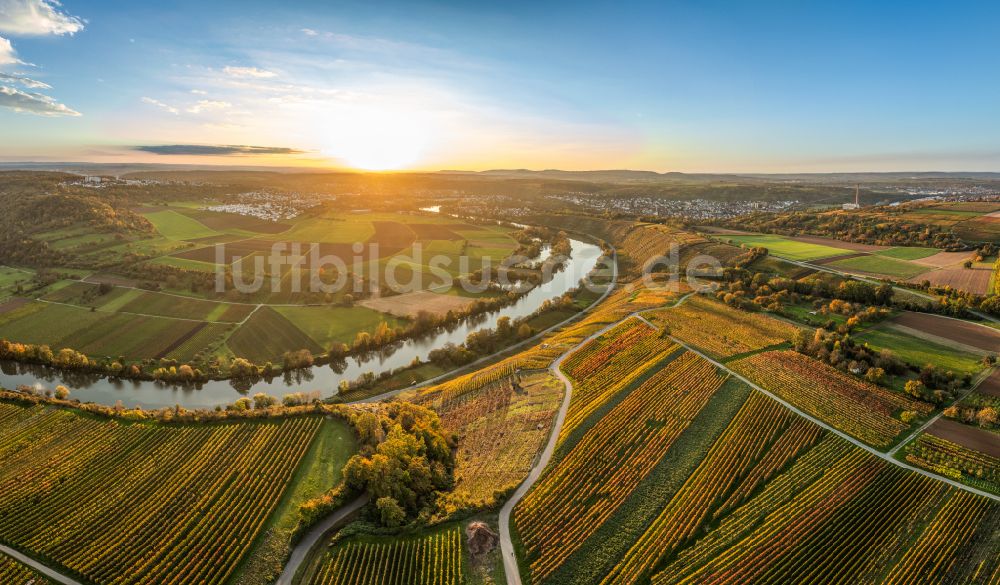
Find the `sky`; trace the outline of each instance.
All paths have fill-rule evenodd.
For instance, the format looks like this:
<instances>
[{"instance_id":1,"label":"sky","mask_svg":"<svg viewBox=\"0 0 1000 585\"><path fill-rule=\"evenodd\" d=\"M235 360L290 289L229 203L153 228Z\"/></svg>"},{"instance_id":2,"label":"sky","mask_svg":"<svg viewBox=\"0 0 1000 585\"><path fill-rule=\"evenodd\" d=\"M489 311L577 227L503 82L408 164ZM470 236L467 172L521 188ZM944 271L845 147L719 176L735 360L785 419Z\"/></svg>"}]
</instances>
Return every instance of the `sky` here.
<instances>
[{"instance_id":1,"label":"sky","mask_svg":"<svg viewBox=\"0 0 1000 585\"><path fill-rule=\"evenodd\" d=\"M386 170L491 169L495 168L630 169L707 172L1000 171L1000 35L995 34L1000 8L997 2L824 2L759 0L752 2L478 2L259 2L254 0L175 2L0 0L0 161L76 161L308 166Z\"/></svg>"}]
</instances>

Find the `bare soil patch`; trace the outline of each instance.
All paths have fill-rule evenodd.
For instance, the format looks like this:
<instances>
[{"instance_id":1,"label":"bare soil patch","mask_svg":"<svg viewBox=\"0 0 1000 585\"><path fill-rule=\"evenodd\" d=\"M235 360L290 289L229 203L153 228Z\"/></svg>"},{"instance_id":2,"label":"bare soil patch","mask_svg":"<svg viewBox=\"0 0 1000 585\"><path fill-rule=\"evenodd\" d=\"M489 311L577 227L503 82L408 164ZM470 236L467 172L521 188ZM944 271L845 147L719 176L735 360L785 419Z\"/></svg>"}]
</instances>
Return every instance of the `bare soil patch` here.
<instances>
[{"instance_id":1,"label":"bare soil patch","mask_svg":"<svg viewBox=\"0 0 1000 585\"><path fill-rule=\"evenodd\" d=\"M950 340L987 351L997 351L1000 346L1000 332L982 325L925 313L903 312L892 320L892 322L909 328L927 332L935 336Z\"/></svg>"},{"instance_id":2,"label":"bare soil patch","mask_svg":"<svg viewBox=\"0 0 1000 585\"><path fill-rule=\"evenodd\" d=\"M417 239L424 240L444 240L455 241L464 239L463 237L450 229L446 225L438 224L409 224L409 228L416 234Z\"/></svg>"},{"instance_id":3,"label":"bare soil patch","mask_svg":"<svg viewBox=\"0 0 1000 585\"><path fill-rule=\"evenodd\" d=\"M788 239L800 242L839 248L855 251L864 251L869 252L887 249L887 246L883 246L868 244L842 241L831 238L816 236L797 236L795 237L789 237Z\"/></svg>"},{"instance_id":4,"label":"bare soil patch","mask_svg":"<svg viewBox=\"0 0 1000 585\"><path fill-rule=\"evenodd\" d=\"M459 296L435 293L430 291L417 291L409 293L361 301L358 304L374 310L400 317L414 318L419 311L426 311L438 315L446 314L450 310L462 309L470 303L470 299Z\"/></svg>"},{"instance_id":5,"label":"bare soil patch","mask_svg":"<svg viewBox=\"0 0 1000 585\"><path fill-rule=\"evenodd\" d=\"M165 357L180 347L187 341L193 337L209 324L205 322L195 324L195 326L169 344L155 356L156 359L160 359Z\"/></svg>"},{"instance_id":6,"label":"bare soil patch","mask_svg":"<svg viewBox=\"0 0 1000 585\"><path fill-rule=\"evenodd\" d=\"M919 259L911 260L913 263L942 268L955 266L960 264L972 256L972 252L940 252L931 256Z\"/></svg>"},{"instance_id":7,"label":"bare soil patch","mask_svg":"<svg viewBox=\"0 0 1000 585\"><path fill-rule=\"evenodd\" d=\"M982 429L947 419L941 418L928 428L927 432L935 436L994 457L1000 457L1000 442L997 435Z\"/></svg>"},{"instance_id":8,"label":"bare soil patch","mask_svg":"<svg viewBox=\"0 0 1000 585\"><path fill-rule=\"evenodd\" d=\"M725 235L752 235L751 232L712 226L698 226L694 229L707 233Z\"/></svg>"},{"instance_id":9,"label":"bare soil patch","mask_svg":"<svg viewBox=\"0 0 1000 585\"><path fill-rule=\"evenodd\" d=\"M14 297L0 304L0 314L4 314L12 311L30 302L30 299L22 297Z\"/></svg>"},{"instance_id":10,"label":"bare soil patch","mask_svg":"<svg viewBox=\"0 0 1000 585\"><path fill-rule=\"evenodd\" d=\"M910 279L909 282L920 283L926 280L936 286L947 286L977 294L988 294L992 271L988 269L945 268L924 273Z\"/></svg>"},{"instance_id":11,"label":"bare soil patch","mask_svg":"<svg viewBox=\"0 0 1000 585\"><path fill-rule=\"evenodd\" d=\"M264 234L277 234L288 230L292 226L288 224L260 219L255 217L230 213L225 213L202 210L189 210L178 210L178 212L198 221L210 229L222 231L229 229L239 229Z\"/></svg>"},{"instance_id":12,"label":"bare soil patch","mask_svg":"<svg viewBox=\"0 0 1000 585\"><path fill-rule=\"evenodd\" d=\"M980 394L997 397L1000 397L1000 369L997 369L976 388L976 392Z\"/></svg>"},{"instance_id":13,"label":"bare soil patch","mask_svg":"<svg viewBox=\"0 0 1000 585\"><path fill-rule=\"evenodd\" d=\"M380 253L383 257L394 254L407 248L413 244L416 238L415 232L407 225L400 222L392 221L373 221L372 223L375 229L375 233L369 241L369 243L378 243Z\"/></svg>"}]
</instances>

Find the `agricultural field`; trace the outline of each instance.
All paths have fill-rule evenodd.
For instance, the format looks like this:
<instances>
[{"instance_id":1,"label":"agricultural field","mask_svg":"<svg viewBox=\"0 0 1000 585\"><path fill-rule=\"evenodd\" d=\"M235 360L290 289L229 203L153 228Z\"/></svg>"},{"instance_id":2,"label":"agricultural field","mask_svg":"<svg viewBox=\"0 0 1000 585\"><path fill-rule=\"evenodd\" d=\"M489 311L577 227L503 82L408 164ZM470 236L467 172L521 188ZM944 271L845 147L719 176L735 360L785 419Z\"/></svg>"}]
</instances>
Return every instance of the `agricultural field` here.
<instances>
[{"instance_id":1,"label":"agricultural field","mask_svg":"<svg viewBox=\"0 0 1000 585\"><path fill-rule=\"evenodd\" d=\"M910 279L929 271L929 267L893 257L877 254L872 254L831 262L828 266L849 272L858 272L889 277L899 280L905 280Z\"/></svg>"},{"instance_id":2,"label":"agricultural field","mask_svg":"<svg viewBox=\"0 0 1000 585\"><path fill-rule=\"evenodd\" d=\"M691 353L685 353L660 370L636 388L584 433L582 437L546 474L514 512L518 533L527 553L533 579L542 580L561 566L628 497L634 488L650 473L662 454L688 426L726 379L711 364Z\"/></svg>"},{"instance_id":3,"label":"agricultural field","mask_svg":"<svg viewBox=\"0 0 1000 585\"><path fill-rule=\"evenodd\" d=\"M895 417L903 410L925 415L932 411L931 405L860 380L794 351L771 351L754 355L731 362L729 366L753 382L820 420L862 441L879 448L888 448L899 435L910 426Z\"/></svg>"},{"instance_id":4,"label":"agricultural field","mask_svg":"<svg viewBox=\"0 0 1000 585\"><path fill-rule=\"evenodd\" d=\"M951 371L957 374L975 374L983 369L982 358L986 352L975 347L958 345L955 341L899 325L888 320L853 336L857 342L864 343L878 350L885 349L892 351L896 356L913 365L919 367L931 364L943 371Z\"/></svg>"},{"instance_id":5,"label":"agricultural field","mask_svg":"<svg viewBox=\"0 0 1000 585\"><path fill-rule=\"evenodd\" d=\"M265 421L191 425L142 424L82 415L61 408L0 403L0 453L5 461L0 476L0 540L94 584L165 582L225 583L248 554L277 507L324 420L303 416Z\"/></svg>"},{"instance_id":6,"label":"agricultural field","mask_svg":"<svg viewBox=\"0 0 1000 585\"><path fill-rule=\"evenodd\" d=\"M695 294L677 307L646 314L650 320L667 328L672 336L718 359L728 358L790 341L797 330L795 326L761 313L749 313L703 297Z\"/></svg>"},{"instance_id":7,"label":"agricultural field","mask_svg":"<svg viewBox=\"0 0 1000 585\"><path fill-rule=\"evenodd\" d=\"M339 542L326 553L308 585L385 585L394 584L458 585L465 582L466 562L463 551L461 527L452 527L417 537L387 538L366 537Z\"/></svg>"},{"instance_id":8,"label":"agricultural field","mask_svg":"<svg viewBox=\"0 0 1000 585\"><path fill-rule=\"evenodd\" d=\"M941 475L962 481L977 488L1000 494L1000 458L983 453L928 433L924 433L904 448L905 460L910 463Z\"/></svg>"},{"instance_id":9,"label":"agricultural field","mask_svg":"<svg viewBox=\"0 0 1000 585\"><path fill-rule=\"evenodd\" d=\"M748 247L765 247L774 255L792 260L805 261L816 260L849 254L851 249L844 247L836 247L829 245L812 243L804 241L797 241L787 237L775 235L754 234L752 235L729 235L720 237L725 241L732 241L738 245L744 244Z\"/></svg>"},{"instance_id":10,"label":"agricultural field","mask_svg":"<svg viewBox=\"0 0 1000 585\"><path fill-rule=\"evenodd\" d=\"M0 552L0 583L15 585L51 585L52 581L44 577L33 569Z\"/></svg>"}]
</instances>

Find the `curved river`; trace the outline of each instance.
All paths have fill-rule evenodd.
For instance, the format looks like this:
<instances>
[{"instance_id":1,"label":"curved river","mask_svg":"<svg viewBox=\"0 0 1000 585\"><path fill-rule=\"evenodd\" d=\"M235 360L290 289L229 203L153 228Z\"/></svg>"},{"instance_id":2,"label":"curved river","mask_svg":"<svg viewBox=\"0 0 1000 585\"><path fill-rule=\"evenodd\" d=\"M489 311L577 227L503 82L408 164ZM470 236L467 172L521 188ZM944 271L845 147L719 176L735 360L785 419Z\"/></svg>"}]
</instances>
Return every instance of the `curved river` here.
<instances>
[{"instance_id":1,"label":"curved river","mask_svg":"<svg viewBox=\"0 0 1000 585\"><path fill-rule=\"evenodd\" d=\"M351 357L336 370L328 365L316 366L284 375L269 382L261 381L250 386L227 380L209 381L197 387L165 384L152 381L118 380L88 373L72 372L47 367L6 362L0 363L0 386L11 389L23 384L40 389L51 389L60 384L72 390L70 397L81 401L113 405L119 400L127 407L139 405L147 409L178 405L189 409L206 408L230 404L243 395L264 392L278 397L291 392L320 390L325 397L334 394L342 380L354 381L366 372L380 373L410 365L416 357L425 362L429 353L450 343L461 344L471 332L494 327L498 319L505 316L515 319L532 314L546 300L556 298L579 285L580 281L597 267L602 252L599 246L571 239L572 252L562 271L555 273L550 281L535 287L515 303L496 312L472 317L452 327L418 339L407 340L388 350L359 357Z\"/></svg>"}]
</instances>

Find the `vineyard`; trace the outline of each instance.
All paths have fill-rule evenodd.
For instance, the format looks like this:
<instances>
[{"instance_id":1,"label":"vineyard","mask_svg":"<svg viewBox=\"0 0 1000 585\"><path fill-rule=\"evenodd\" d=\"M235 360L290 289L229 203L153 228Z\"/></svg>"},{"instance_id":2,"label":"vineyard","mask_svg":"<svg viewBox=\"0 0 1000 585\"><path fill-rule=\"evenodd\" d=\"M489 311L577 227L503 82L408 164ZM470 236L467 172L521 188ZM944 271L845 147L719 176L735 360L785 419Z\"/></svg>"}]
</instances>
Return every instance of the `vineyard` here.
<instances>
[{"instance_id":1,"label":"vineyard","mask_svg":"<svg viewBox=\"0 0 1000 585\"><path fill-rule=\"evenodd\" d=\"M52 582L39 574L29 567L20 563L14 559L0 553L0 583L14 585L50 585Z\"/></svg>"},{"instance_id":2,"label":"vineyard","mask_svg":"<svg viewBox=\"0 0 1000 585\"><path fill-rule=\"evenodd\" d=\"M643 480L725 379L711 364L691 353L686 353L673 361L635 389L587 432L579 442L552 468L515 510L515 523L528 554L533 582L539 582L561 565L622 503L637 484ZM570 367L582 369L589 361L585 356Z\"/></svg>"},{"instance_id":3,"label":"vineyard","mask_svg":"<svg viewBox=\"0 0 1000 585\"><path fill-rule=\"evenodd\" d=\"M489 383L477 390L463 394L461 400L452 400L444 404L438 411L445 428L459 434L459 446L456 453L455 488L441 500L446 514L464 509L493 507L497 502L497 495L512 491L528 474L538 453L548 437L552 422L564 391L564 385L549 373L545 372Z\"/></svg>"},{"instance_id":4,"label":"vineyard","mask_svg":"<svg viewBox=\"0 0 1000 585\"><path fill-rule=\"evenodd\" d=\"M926 414L932 410L932 406L858 379L794 351L771 351L750 356L731 363L730 367L755 383L815 417L856 438L877 447L888 447L898 435L908 428L907 424L895 418L894 414L903 410Z\"/></svg>"},{"instance_id":5,"label":"vineyard","mask_svg":"<svg viewBox=\"0 0 1000 585\"><path fill-rule=\"evenodd\" d=\"M693 536L706 521L721 516L740 503L762 483L815 443L822 431L820 427L796 416L762 394L753 393L723 434L716 442L696 470L668 503L642 536L603 582L607 584L634 583L656 566L660 560Z\"/></svg>"},{"instance_id":6,"label":"vineyard","mask_svg":"<svg viewBox=\"0 0 1000 585\"><path fill-rule=\"evenodd\" d=\"M314 585L459 585L465 582L463 571L462 535L459 526L417 538L394 539L374 542L355 542L341 543L326 554L310 583Z\"/></svg>"},{"instance_id":7,"label":"vineyard","mask_svg":"<svg viewBox=\"0 0 1000 585\"><path fill-rule=\"evenodd\" d=\"M735 309L723 304L695 295L677 307L655 312L648 315L651 320L668 328L671 335L717 358L725 358L757 350L791 340L797 329L792 325L760 313L752 313Z\"/></svg>"},{"instance_id":8,"label":"vineyard","mask_svg":"<svg viewBox=\"0 0 1000 585\"><path fill-rule=\"evenodd\" d=\"M24 407L0 403L0 517L0 541L27 551L93 583L224 583L247 553L280 498L319 427L321 418L309 417L192 426L140 424L83 416L58 408Z\"/></svg>"},{"instance_id":9,"label":"vineyard","mask_svg":"<svg viewBox=\"0 0 1000 585\"><path fill-rule=\"evenodd\" d=\"M830 583L991 583L998 571L997 545L1000 505L962 492L932 479L908 471L878 459L830 434L767 485L750 500L723 517L717 526L674 557L652 580L653 584ZM910 546L913 535L918 535L917 546Z\"/></svg>"},{"instance_id":10,"label":"vineyard","mask_svg":"<svg viewBox=\"0 0 1000 585\"><path fill-rule=\"evenodd\" d=\"M560 435L560 442L589 416L619 393L646 375L651 368L679 349L670 339L662 339L659 332L642 321L634 318L626 321L590 342L574 353L562 364L562 369L573 381L574 389L566 420Z\"/></svg>"},{"instance_id":11,"label":"vineyard","mask_svg":"<svg viewBox=\"0 0 1000 585\"><path fill-rule=\"evenodd\" d=\"M987 454L973 450L936 436L924 433L905 447L905 457L908 462L952 479L963 480L979 488L1000 493L1000 460Z\"/></svg>"}]
</instances>

